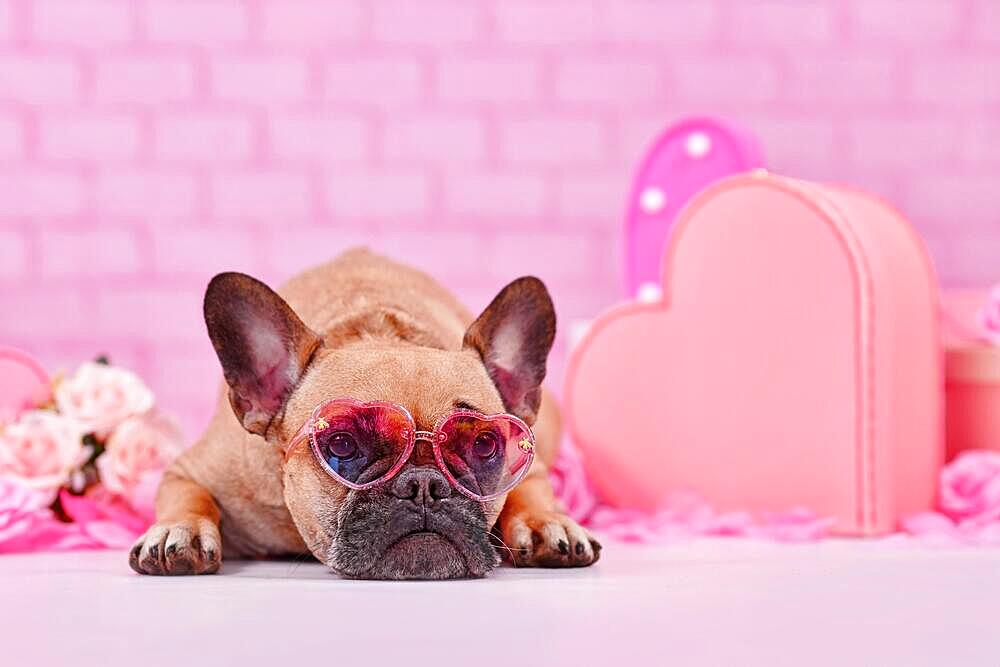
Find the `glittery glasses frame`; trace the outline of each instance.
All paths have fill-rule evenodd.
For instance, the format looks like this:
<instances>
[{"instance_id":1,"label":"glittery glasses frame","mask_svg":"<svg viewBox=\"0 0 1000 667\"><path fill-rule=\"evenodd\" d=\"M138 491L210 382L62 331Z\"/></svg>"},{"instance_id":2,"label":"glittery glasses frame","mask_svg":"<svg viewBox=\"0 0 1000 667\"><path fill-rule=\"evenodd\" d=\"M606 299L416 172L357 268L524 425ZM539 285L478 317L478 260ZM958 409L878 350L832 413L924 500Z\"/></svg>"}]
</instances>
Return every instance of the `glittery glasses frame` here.
<instances>
[{"instance_id":1,"label":"glittery glasses frame","mask_svg":"<svg viewBox=\"0 0 1000 667\"><path fill-rule=\"evenodd\" d=\"M308 440L314 457L328 474L341 484L356 490L366 490L385 483L397 475L412 455L416 442L421 440L431 442L436 464L453 488L473 500L481 502L490 501L507 493L519 484L527 474L534 460L535 442L533 432L524 421L511 414L486 415L472 410L458 409L441 416L435 424L433 431L419 431L411 414L404 406L392 402L380 401L364 402L349 398L339 398L326 401L316 406L308 419L289 441L285 451L286 458L301 441ZM343 478L332 469L320 453L316 435L329 426L321 416L323 410L334 404L346 406L352 409L379 408L394 410L405 416L410 427L402 433L407 442L399 459L390 470L375 480L362 484L353 483ZM476 494L459 484L445 463L441 447L447 435L442 429L447 422L458 416L469 416L481 421L492 421L498 418L507 419L524 430L530 442L520 444L520 449L526 456L512 480L503 490L487 495Z\"/></svg>"}]
</instances>

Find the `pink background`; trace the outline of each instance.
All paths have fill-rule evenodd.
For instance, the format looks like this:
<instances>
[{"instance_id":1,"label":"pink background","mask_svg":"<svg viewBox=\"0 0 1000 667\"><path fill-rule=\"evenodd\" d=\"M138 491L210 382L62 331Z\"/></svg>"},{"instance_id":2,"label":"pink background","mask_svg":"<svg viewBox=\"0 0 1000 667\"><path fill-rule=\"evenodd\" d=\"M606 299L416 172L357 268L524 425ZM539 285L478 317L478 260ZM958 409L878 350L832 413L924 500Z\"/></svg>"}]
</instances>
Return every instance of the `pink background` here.
<instances>
[{"instance_id":1,"label":"pink background","mask_svg":"<svg viewBox=\"0 0 1000 667\"><path fill-rule=\"evenodd\" d=\"M429 269L479 309L507 279L532 271L549 282L563 323L591 317L617 297L621 275L619 234L629 175L658 129L688 112L723 114L758 132L774 170L798 176L851 182L883 194L899 205L925 235L947 284L976 285L1000 279L1000 7L994 0L805 1L682 0L678 2L586 1L302 2L294 0L0 0L0 341L33 351L52 367L68 367L101 351L138 370L193 435L210 411L218 370L200 319L200 301L206 280L219 270L242 269L273 283L348 246L364 243ZM556 385L562 380L566 325L551 366Z\"/></svg>"}]
</instances>

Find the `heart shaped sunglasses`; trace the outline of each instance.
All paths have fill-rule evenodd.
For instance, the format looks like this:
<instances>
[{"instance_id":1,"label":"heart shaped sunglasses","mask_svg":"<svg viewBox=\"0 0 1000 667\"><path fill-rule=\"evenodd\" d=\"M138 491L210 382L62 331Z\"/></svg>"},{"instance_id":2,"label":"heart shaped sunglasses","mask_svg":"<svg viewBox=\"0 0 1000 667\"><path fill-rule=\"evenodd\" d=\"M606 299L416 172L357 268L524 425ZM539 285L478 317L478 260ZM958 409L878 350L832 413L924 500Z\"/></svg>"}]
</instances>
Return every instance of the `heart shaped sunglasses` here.
<instances>
[{"instance_id":1,"label":"heart shaped sunglasses","mask_svg":"<svg viewBox=\"0 0 1000 667\"><path fill-rule=\"evenodd\" d=\"M487 501L509 492L525 477L534 458L535 441L530 428L519 418L508 414L486 415L473 411L460 409L442 416L431 431L418 431L412 416L405 407L391 402L362 402L346 397L321 403L289 442L286 453L303 440L308 440L315 458L328 474L349 488L363 490L385 483L399 472L410 457L418 440L431 442L436 464L454 488L472 500Z\"/></svg>"}]
</instances>

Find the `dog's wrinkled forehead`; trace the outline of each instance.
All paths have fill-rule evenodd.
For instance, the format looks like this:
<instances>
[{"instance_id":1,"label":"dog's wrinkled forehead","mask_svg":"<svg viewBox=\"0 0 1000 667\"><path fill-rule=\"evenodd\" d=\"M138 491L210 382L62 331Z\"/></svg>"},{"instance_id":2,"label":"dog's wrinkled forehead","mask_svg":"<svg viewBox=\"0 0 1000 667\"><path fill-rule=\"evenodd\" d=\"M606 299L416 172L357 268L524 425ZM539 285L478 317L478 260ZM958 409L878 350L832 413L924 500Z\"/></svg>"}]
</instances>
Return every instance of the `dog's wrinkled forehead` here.
<instances>
[{"instance_id":1,"label":"dog's wrinkled forehead","mask_svg":"<svg viewBox=\"0 0 1000 667\"><path fill-rule=\"evenodd\" d=\"M420 429L430 429L439 417L459 407L473 409L490 414L504 412L504 406L499 393L478 355L468 350L450 351L427 348L394 348L358 344L349 347L323 350L317 354L305 375L290 397L283 421L284 431L291 433L308 418L315 406L327 400L337 398L351 398L362 401L389 401L407 407Z\"/></svg>"}]
</instances>

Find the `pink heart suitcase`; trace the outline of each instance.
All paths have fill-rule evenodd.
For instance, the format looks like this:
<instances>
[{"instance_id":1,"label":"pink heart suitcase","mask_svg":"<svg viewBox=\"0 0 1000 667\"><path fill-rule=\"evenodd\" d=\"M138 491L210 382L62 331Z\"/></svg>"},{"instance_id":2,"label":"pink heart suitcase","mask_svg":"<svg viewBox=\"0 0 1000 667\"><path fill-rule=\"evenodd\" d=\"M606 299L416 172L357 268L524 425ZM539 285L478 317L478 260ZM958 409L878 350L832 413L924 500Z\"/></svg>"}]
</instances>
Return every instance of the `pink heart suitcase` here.
<instances>
[{"instance_id":1,"label":"pink heart suitcase","mask_svg":"<svg viewBox=\"0 0 1000 667\"><path fill-rule=\"evenodd\" d=\"M856 536L891 532L901 516L931 508L943 457L942 394L942 349L939 336L937 283L925 249L906 219L880 199L849 188L812 183L758 172L724 179L696 196L679 216L665 252L661 277L663 301L626 303L600 316L573 351L567 373L565 405L570 432L583 452L586 468L604 498L615 506L653 510L672 492L695 492L721 510L782 511L799 505L836 520L834 532Z\"/></svg>"},{"instance_id":2,"label":"pink heart suitcase","mask_svg":"<svg viewBox=\"0 0 1000 667\"><path fill-rule=\"evenodd\" d=\"M636 296L643 285L658 284L663 247L677 215L696 193L721 178L763 166L763 158L759 143L751 133L735 125L717 119L696 117L685 119L669 127L660 135L644 158L629 199L625 231L626 240L625 275L627 296Z\"/></svg>"}]
</instances>

